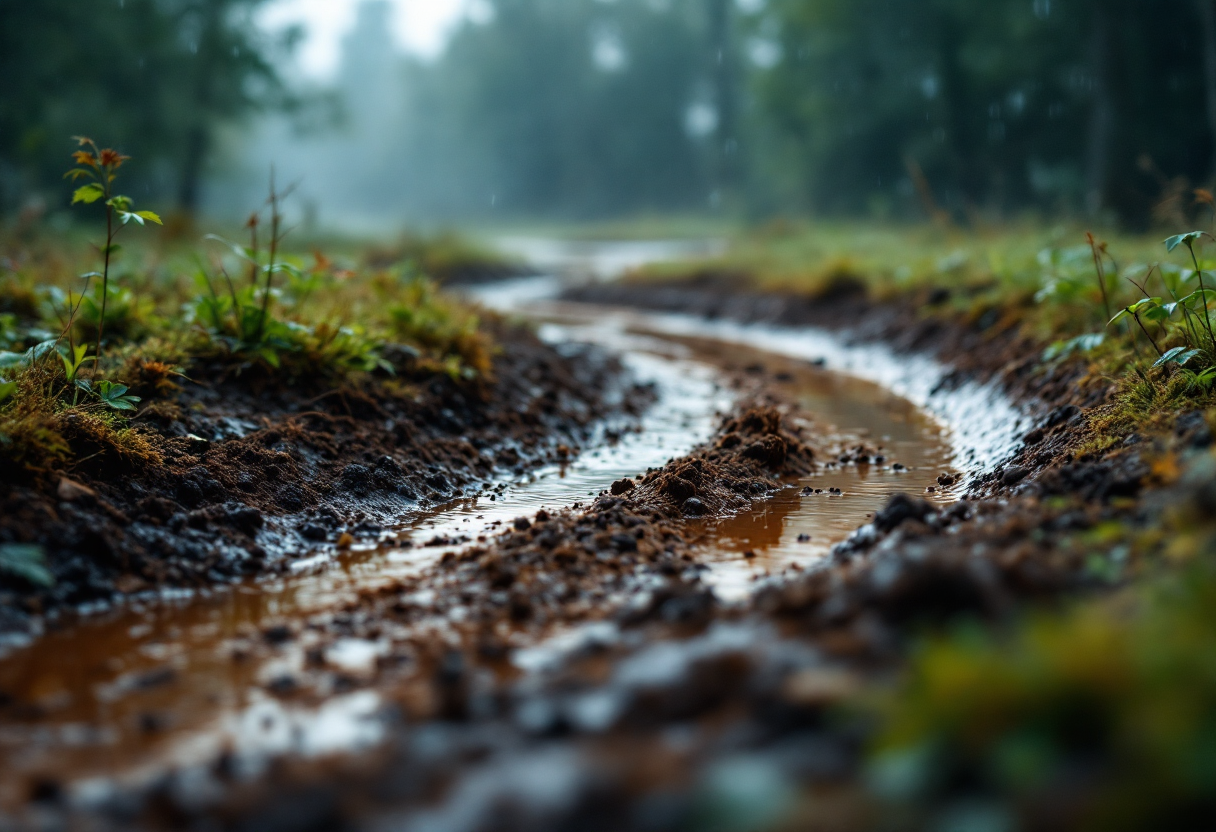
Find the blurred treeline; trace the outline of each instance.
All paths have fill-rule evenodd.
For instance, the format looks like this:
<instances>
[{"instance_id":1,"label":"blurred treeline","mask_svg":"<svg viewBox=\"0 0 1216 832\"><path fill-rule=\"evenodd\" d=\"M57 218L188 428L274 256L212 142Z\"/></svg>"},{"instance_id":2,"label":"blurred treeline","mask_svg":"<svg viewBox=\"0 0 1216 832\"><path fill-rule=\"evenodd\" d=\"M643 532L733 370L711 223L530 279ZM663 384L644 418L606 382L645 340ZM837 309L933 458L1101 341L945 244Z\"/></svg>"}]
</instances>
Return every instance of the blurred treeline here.
<instances>
[{"instance_id":1,"label":"blurred treeline","mask_svg":"<svg viewBox=\"0 0 1216 832\"><path fill-rule=\"evenodd\" d=\"M294 109L298 102L276 70L275 61L301 34L294 30L271 38L254 26L254 14L267 0L0 0L0 208L10 211L53 194L76 146L69 137L82 133L139 158L137 191L153 192L191 211L198 206L206 163L213 153L218 127L265 109Z\"/></svg>"},{"instance_id":2,"label":"blurred treeline","mask_svg":"<svg viewBox=\"0 0 1216 832\"><path fill-rule=\"evenodd\" d=\"M1191 189L1209 183L1216 171L1216 0L476 0L438 59L406 58L392 48L387 6L368 0L347 40L336 86L345 117L328 131L301 138L296 122L280 116L242 134L227 127L256 109L297 105L305 98L274 50L285 45L253 30L250 15L260 0L0 0L0 178L8 208L32 191L51 188L70 133L87 131L156 161L157 185L189 209L197 205L200 160L214 166L212 207L224 209L250 199L243 189L272 159L297 178L321 219L352 212L405 219L588 218L667 212L762 216L779 214L858 215L971 223L1023 214L1104 216L1138 228L1195 213Z\"/></svg>"}]
</instances>

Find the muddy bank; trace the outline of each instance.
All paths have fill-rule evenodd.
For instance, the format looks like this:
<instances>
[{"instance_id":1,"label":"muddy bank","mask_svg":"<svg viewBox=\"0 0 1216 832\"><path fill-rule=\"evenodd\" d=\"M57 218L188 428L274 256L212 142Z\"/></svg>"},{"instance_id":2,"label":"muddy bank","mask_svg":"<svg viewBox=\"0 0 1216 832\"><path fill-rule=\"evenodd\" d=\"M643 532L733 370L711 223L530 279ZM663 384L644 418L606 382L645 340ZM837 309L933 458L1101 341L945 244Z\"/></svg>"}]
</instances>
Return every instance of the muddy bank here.
<instances>
[{"instance_id":1,"label":"muddy bank","mask_svg":"<svg viewBox=\"0 0 1216 832\"><path fill-rule=\"evenodd\" d=\"M867 830L879 815L864 786L865 723L841 718L838 707L898 669L915 634L964 616L1000 620L1027 603L1110 589L1109 581L1087 569L1086 531L1128 512L1112 493L1078 490L1067 474L1050 474L1032 480L1052 501L1030 493L999 501L968 500L946 507L898 495L854 537L800 577L772 579L744 605L723 606L702 581L697 549L687 541L682 522L708 511L732 511L765 499L785 478L840 459L831 439L794 428L791 415L768 407L727 420L710 446L635 479L617 481L589 506L519 519L498 537L447 559L420 578L366 595L338 612L246 638L241 661L302 649L304 669L266 683L285 702L314 707L336 693L377 692L377 717L388 733L361 754L322 760L280 757L267 771L237 752L170 772L141 788L119 790L81 810L102 828L172 828L201 823L219 829L698 829L727 812L787 823L779 828ZM359 673L334 660L337 645L351 641L392 643ZM38 783L50 816L74 816L66 795L52 784ZM1204 440L1188 433L1156 452L1181 451Z\"/></svg>"},{"instance_id":2,"label":"muddy bank","mask_svg":"<svg viewBox=\"0 0 1216 832\"><path fill-rule=\"evenodd\" d=\"M132 422L147 452L139 459L116 459L102 448L92 455L77 448L79 462L65 472L6 471L0 481L0 543L37 544L44 550L55 584L45 590L10 574L0 574L0 629L24 629L31 615L68 605L111 603L121 596L173 587L206 586L279 570L306 553L380 539L404 514L479 491L491 482L572 455L614 416L620 431L650 400L653 392L627 384L617 362L591 349L560 354L526 330L503 325L494 333L500 346L492 378L472 381L412 371L406 354L395 378L356 386L317 390L304 383L289 388L257 376L234 376L228 368L196 367L174 400L158 403Z\"/></svg>"},{"instance_id":3,"label":"muddy bank","mask_svg":"<svg viewBox=\"0 0 1216 832\"><path fill-rule=\"evenodd\" d=\"M423 575L366 593L343 607L246 635L231 646L234 661L254 664L303 650L303 665L290 675L278 674L264 682L270 694L296 706L320 705L335 696L373 689L408 724L455 722L469 727L484 722L488 708L518 676L507 660L519 644L536 644L548 636L591 621L641 634L656 623L682 629L703 627L714 616L717 601L699 579L702 569L680 531L683 519L745 509L815 467L817 455L836 461L841 449L807 435L776 407L750 409L724 422L711 445L633 479L618 480L588 506L518 518L502 535L444 559ZM364 793L328 766L305 775L310 765L278 759L268 781L260 770L250 783L243 774L250 760L220 755L202 773L196 768L168 773L168 777L220 776L219 799L205 808L177 805L177 798L195 799L158 782L132 791L122 790L103 805L90 807L94 818L151 828L176 825L184 814L222 816L231 811L261 827L264 812L278 813L298 787L318 776L329 788ZM386 644L368 666L357 672L334 657L344 643ZM31 797L51 796L48 808L66 797L65 789L49 774L28 784ZM361 779L380 782L384 757L377 751L357 763ZM275 786L279 767L286 781Z\"/></svg>"},{"instance_id":4,"label":"muddy bank","mask_svg":"<svg viewBox=\"0 0 1216 832\"><path fill-rule=\"evenodd\" d=\"M1016 360L1016 339L1008 330L951 326L880 306L881 336L950 359L949 349L963 350L958 377L998 378L1039 416L1025 446L954 506L931 504L918 494L895 497L831 557L763 583L746 605L724 605L707 589L687 527L701 515L758 505L788 476L848 455L872 458L878 449L833 447L831 438L799 429L790 412L759 411L726 422L710 446L635 479L617 481L587 507L520 518L506 531L446 560L425 576L365 594L338 611L244 635L232 656L242 662L297 656L297 669L263 680L274 700L304 709L370 692L374 722L383 729L362 753L346 757L281 756L268 766L235 751L161 773L137 786L79 795L51 777L28 784L27 795L47 818L86 817L99 828L342 829L687 829L741 817L740 828L873 829L882 813L866 786L867 723L843 718L837 707L898 672L917 633L961 620L1005 621L1019 607L1116 589L1121 579L1094 567L1092 532L1115 519L1135 530L1155 525L1165 501L1143 498L1165 479L1160 460L1184 457L1212 441L1204 422L1183 420L1173 435L1142 440L1098 459L1078 455L1087 392L1071 390L1068 365L1045 373ZM379 645L356 670L341 657L347 642Z\"/></svg>"}]
</instances>

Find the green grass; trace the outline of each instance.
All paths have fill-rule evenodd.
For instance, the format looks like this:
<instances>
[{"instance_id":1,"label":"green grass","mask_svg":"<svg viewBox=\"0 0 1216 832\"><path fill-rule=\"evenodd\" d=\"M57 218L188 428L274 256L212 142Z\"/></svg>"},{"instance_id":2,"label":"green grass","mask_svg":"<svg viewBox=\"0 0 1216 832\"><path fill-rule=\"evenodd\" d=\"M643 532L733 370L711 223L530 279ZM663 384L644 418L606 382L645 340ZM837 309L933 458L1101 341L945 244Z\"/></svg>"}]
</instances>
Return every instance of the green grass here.
<instances>
[{"instance_id":1,"label":"green grass","mask_svg":"<svg viewBox=\"0 0 1216 832\"><path fill-rule=\"evenodd\" d=\"M1035 828L1035 818L1058 817L1061 829L1100 830L1203 827L1216 805L1216 526L1205 496L1216 486L1216 456L1207 453L1190 467L1183 485L1166 493L1170 504L1143 533L1114 522L1095 545L1095 557L1115 566L1114 575L1140 562L1141 579L1114 596L1077 603L1063 612L1029 612L1004 633L967 625L924 642L914 656L903 683L880 697L876 711L881 728L873 749L870 785L894 815L929 818L960 804L985 806L989 815L1006 819L1006 828Z\"/></svg>"},{"instance_id":2,"label":"green grass","mask_svg":"<svg viewBox=\"0 0 1216 832\"><path fill-rule=\"evenodd\" d=\"M964 231L928 226L893 226L778 221L737 236L723 255L701 261L663 264L642 270L634 280L670 280L705 273L734 277L760 289L824 297L845 283L862 286L873 300L917 305L923 315L949 318L968 326L988 325L995 332L1014 328L1027 338L1044 368L1057 361L1086 361L1093 380L1116 388L1111 405L1091 415L1098 445L1112 445L1134 431L1154 424L1162 414L1213 406L1212 377L1202 377L1204 368L1216 366L1216 352L1204 330L1201 307L1192 305L1189 322L1178 308L1165 320L1127 317L1111 326L1109 320L1117 311L1144 298L1141 285L1164 304L1198 289L1186 248L1167 252L1164 233L1111 236L1102 259L1107 295L1104 299L1083 226L1038 227L1034 225ZM1177 366L1153 367L1162 352L1189 345L1202 348L1185 369ZM1216 269L1216 245L1205 240L1199 251L1203 270ZM1143 314L1162 314L1155 304L1147 304ZM1216 276L1207 277L1208 288L1216 288Z\"/></svg>"},{"instance_id":3,"label":"green grass","mask_svg":"<svg viewBox=\"0 0 1216 832\"><path fill-rule=\"evenodd\" d=\"M0 433L0 466L14 476L42 477L98 452L117 465L136 465L156 458L146 436L131 428L133 413L120 413L100 395L99 379L129 387L125 395L138 397L137 410L173 415L173 400L188 377L214 381L254 376L264 383L323 388L385 384L386 391L441 373L465 382L490 376L496 345L478 312L440 292L409 254L377 267L366 265L366 251L354 249L326 256L309 244L287 245L276 256L271 295L262 315L268 253L263 249L255 266L245 250L212 240L183 240L167 230L132 241L111 264L102 356L95 362L93 349L100 313L100 283L79 278L94 267L97 256L87 229L60 235L0 237ZM88 355L74 372L60 359L80 347ZM450 237L442 244L448 258L473 249Z\"/></svg>"}]
</instances>

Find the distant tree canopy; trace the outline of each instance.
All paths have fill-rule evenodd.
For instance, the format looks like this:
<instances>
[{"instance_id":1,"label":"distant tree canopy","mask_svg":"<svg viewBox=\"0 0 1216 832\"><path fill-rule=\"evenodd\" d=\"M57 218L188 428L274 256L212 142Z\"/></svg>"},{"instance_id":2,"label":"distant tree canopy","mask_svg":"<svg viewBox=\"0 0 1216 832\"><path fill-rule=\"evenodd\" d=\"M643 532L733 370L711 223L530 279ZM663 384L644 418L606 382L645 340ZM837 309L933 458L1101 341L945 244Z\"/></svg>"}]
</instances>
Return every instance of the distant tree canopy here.
<instances>
[{"instance_id":1,"label":"distant tree canopy","mask_svg":"<svg viewBox=\"0 0 1216 832\"><path fill-rule=\"evenodd\" d=\"M950 217L963 222L1025 211L1116 216L1132 227L1193 210L1187 187L1208 184L1216 172L1216 0L479 0L436 61L406 59L393 53L385 5L366 4L350 37L338 86L349 109L345 134L288 148L288 133L278 132L274 157L292 160L323 188L326 206L449 219L482 215L575 218L672 211L708 211ZM11 206L20 194L54 181L72 133L87 132L142 157L149 187L175 191L182 206L193 208L216 128L259 109L291 100L274 68L275 45L253 27L252 14L265 0L0 0L0 195Z\"/></svg>"},{"instance_id":2,"label":"distant tree canopy","mask_svg":"<svg viewBox=\"0 0 1216 832\"><path fill-rule=\"evenodd\" d=\"M705 203L706 158L686 128L686 111L706 79L705 21L696 4L627 0L496 0L491 20L460 27L440 61L413 67L408 84L414 95L412 156L448 160L439 189L450 188L445 200L454 204L538 215L585 216L680 209Z\"/></svg>"},{"instance_id":3,"label":"distant tree canopy","mask_svg":"<svg viewBox=\"0 0 1216 832\"><path fill-rule=\"evenodd\" d=\"M959 221L1026 210L1093 215L1111 211L1130 225L1144 226L1162 206L1180 211L1183 183L1206 184L1216 169L1216 0L572 0L488 0L485 19L462 26L442 61L418 68L411 87L428 91L414 120L445 124L443 146L461 148L462 167L444 172L450 196L473 192L515 211L596 214L646 209L702 209L717 203L753 211L948 216ZM444 155L419 144L411 151L422 157Z\"/></svg>"},{"instance_id":4,"label":"distant tree canopy","mask_svg":"<svg viewBox=\"0 0 1216 832\"><path fill-rule=\"evenodd\" d=\"M767 38L781 57L769 69L754 72L758 107L784 149L804 204L824 211L857 211L872 205L912 199L956 215L988 209L1008 212L1025 206L1076 211L1114 210L1127 222L1143 224L1174 176L1205 184L1213 173L1216 88L1216 41L1211 0L843 0L771 0L750 22L757 37Z\"/></svg>"},{"instance_id":5,"label":"distant tree canopy","mask_svg":"<svg viewBox=\"0 0 1216 832\"><path fill-rule=\"evenodd\" d=\"M197 206L200 180L216 128L265 106L290 101L272 65L272 52L291 43L271 43L252 25L252 13L264 0L0 0L0 191L0 205L11 208L16 200L53 184L65 168L73 134L87 134L140 157L144 180L136 187L175 195L183 209Z\"/></svg>"}]
</instances>

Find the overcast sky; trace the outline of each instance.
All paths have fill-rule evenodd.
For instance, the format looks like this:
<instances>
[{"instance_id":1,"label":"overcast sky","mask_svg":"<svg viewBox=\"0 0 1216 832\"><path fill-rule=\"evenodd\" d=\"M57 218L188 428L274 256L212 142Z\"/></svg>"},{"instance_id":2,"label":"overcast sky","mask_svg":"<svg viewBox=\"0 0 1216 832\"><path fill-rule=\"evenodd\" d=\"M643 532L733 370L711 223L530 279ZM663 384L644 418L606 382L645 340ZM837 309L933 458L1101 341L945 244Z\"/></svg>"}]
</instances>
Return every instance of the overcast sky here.
<instances>
[{"instance_id":1,"label":"overcast sky","mask_svg":"<svg viewBox=\"0 0 1216 832\"><path fill-rule=\"evenodd\" d=\"M276 0L264 9L264 25L275 29L293 23L303 23L307 29L307 36L298 53L302 69L312 77L323 78L332 74L336 68L341 39L352 27L360 0ZM432 56L441 49L448 31L464 12L468 0L389 0L394 9L394 34L402 49L424 56Z\"/></svg>"}]
</instances>

